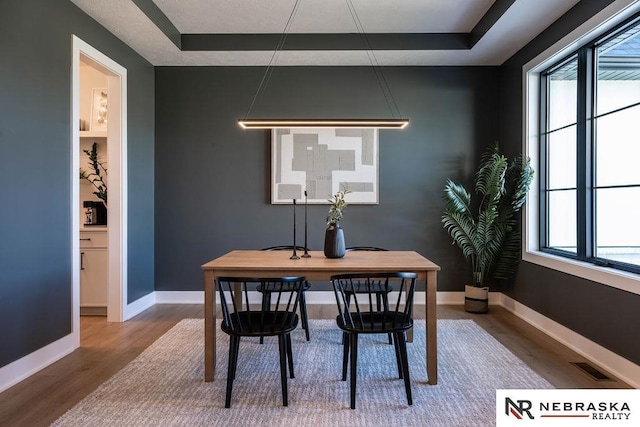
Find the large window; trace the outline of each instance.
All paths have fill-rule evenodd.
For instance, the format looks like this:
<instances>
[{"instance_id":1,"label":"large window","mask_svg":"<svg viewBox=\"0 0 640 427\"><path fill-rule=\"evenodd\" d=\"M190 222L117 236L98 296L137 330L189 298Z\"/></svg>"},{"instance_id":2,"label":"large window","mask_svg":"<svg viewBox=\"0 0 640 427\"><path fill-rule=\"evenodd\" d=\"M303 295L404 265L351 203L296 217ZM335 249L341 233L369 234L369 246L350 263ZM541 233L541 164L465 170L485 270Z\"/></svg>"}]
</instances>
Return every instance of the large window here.
<instances>
[{"instance_id":1,"label":"large window","mask_svg":"<svg viewBox=\"0 0 640 427\"><path fill-rule=\"evenodd\" d=\"M640 18L636 17L589 44L582 47L541 73L540 96L540 220L539 234L540 250L562 256L628 271L640 273Z\"/></svg>"}]
</instances>

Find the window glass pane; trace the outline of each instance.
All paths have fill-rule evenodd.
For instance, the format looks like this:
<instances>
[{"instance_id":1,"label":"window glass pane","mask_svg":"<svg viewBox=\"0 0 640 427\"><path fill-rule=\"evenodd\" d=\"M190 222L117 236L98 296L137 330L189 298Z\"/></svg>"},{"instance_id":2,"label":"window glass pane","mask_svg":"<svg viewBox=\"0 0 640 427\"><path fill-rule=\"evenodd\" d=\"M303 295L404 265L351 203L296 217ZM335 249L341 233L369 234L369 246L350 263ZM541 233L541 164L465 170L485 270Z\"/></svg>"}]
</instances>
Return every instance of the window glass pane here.
<instances>
[{"instance_id":1,"label":"window glass pane","mask_svg":"<svg viewBox=\"0 0 640 427\"><path fill-rule=\"evenodd\" d=\"M569 62L548 75L549 84L548 93L548 121L547 130L551 131L567 125L573 124L577 122L576 114L577 110L577 59Z\"/></svg>"},{"instance_id":2,"label":"window glass pane","mask_svg":"<svg viewBox=\"0 0 640 427\"><path fill-rule=\"evenodd\" d=\"M638 223L638 214L640 210L640 187L630 187L628 188L620 188L598 189L596 193L596 256L602 258L633 264L640 265L640 227Z\"/></svg>"},{"instance_id":3,"label":"window glass pane","mask_svg":"<svg viewBox=\"0 0 640 427\"><path fill-rule=\"evenodd\" d=\"M592 257L633 265L616 267L627 270L640 270L640 196L640 68L640 12L632 22L599 37L594 43L577 48L569 59L557 63L542 74L541 85L540 121L542 125L540 141L541 168L540 181L544 194L541 200L541 249L553 249L566 252L565 256L578 258L585 261L593 261ZM578 205L578 194L585 203ZM581 84L576 81L579 73Z\"/></svg>"},{"instance_id":4,"label":"window glass pane","mask_svg":"<svg viewBox=\"0 0 640 427\"><path fill-rule=\"evenodd\" d=\"M640 157L640 105L601 117L596 122L596 186L603 186L640 184L640 168L638 164Z\"/></svg>"},{"instance_id":5,"label":"window glass pane","mask_svg":"<svg viewBox=\"0 0 640 427\"><path fill-rule=\"evenodd\" d=\"M577 216L576 207L577 203L576 196L576 190L565 190L561 191L553 191L548 193L548 245L549 247L575 253L577 252Z\"/></svg>"},{"instance_id":6,"label":"window glass pane","mask_svg":"<svg viewBox=\"0 0 640 427\"><path fill-rule=\"evenodd\" d=\"M635 25L620 33L597 49L598 66L597 71L597 115L616 110L640 102L640 44L640 25Z\"/></svg>"},{"instance_id":7,"label":"window glass pane","mask_svg":"<svg viewBox=\"0 0 640 427\"><path fill-rule=\"evenodd\" d=\"M576 188L576 158L577 154L576 141L576 125L548 134L547 156L548 176L547 189Z\"/></svg>"}]
</instances>

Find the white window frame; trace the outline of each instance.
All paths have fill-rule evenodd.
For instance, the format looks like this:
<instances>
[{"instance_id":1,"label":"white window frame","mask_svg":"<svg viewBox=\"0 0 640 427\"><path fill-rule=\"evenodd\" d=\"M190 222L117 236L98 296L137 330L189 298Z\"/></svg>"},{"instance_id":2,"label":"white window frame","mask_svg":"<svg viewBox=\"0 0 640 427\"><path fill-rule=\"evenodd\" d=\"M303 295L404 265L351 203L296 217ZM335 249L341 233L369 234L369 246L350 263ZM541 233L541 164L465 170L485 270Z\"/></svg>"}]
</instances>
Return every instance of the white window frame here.
<instances>
[{"instance_id":1,"label":"white window frame","mask_svg":"<svg viewBox=\"0 0 640 427\"><path fill-rule=\"evenodd\" d=\"M534 170L540 171L539 145L540 141L539 129L540 99L540 73L573 51L600 36L640 10L640 0L617 0L612 3L523 66L523 145L522 150L529 155ZM640 275L610 268L596 266L592 264L541 252L539 248L539 200L540 190L538 177L531 184L528 201L523 212L524 216L522 234L524 238L522 244L523 260L558 271L640 295Z\"/></svg>"}]
</instances>

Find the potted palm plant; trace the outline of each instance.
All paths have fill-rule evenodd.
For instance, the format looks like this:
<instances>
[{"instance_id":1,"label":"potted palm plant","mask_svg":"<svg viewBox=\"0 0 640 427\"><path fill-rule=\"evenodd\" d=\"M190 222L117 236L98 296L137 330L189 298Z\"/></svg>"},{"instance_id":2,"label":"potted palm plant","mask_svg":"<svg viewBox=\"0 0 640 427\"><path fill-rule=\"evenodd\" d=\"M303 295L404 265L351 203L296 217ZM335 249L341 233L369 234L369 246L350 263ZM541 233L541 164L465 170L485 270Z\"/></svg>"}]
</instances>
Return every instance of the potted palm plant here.
<instances>
[{"instance_id":1,"label":"potted palm plant","mask_svg":"<svg viewBox=\"0 0 640 427\"><path fill-rule=\"evenodd\" d=\"M473 275L472 284L465 287L465 309L470 312L483 313L488 312L488 299L489 281L493 279L507 279L513 276L520 258L520 244L521 234L517 225L518 221L517 215L525 201L534 173L528 158L521 155L511 162L501 154L497 143L486 151L482 157L480 167L475 176L475 192L480 198L475 213L470 193L460 184L447 180L443 196L446 206L442 219L442 223L467 260L471 262Z\"/></svg>"}]
</instances>

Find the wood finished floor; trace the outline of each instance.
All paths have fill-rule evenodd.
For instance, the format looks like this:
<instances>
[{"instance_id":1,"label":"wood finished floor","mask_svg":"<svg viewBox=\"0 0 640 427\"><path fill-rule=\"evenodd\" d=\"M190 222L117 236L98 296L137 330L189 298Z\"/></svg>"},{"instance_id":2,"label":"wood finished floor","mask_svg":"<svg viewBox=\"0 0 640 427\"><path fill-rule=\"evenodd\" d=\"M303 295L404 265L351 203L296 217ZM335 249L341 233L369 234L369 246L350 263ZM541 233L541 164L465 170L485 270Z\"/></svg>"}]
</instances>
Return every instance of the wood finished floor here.
<instances>
[{"instance_id":1,"label":"wood finished floor","mask_svg":"<svg viewBox=\"0 0 640 427\"><path fill-rule=\"evenodd\" d=\"M107 323L105 317L81 317L81 347L71 354L0 394L0 426L47 426L121 369L183 318L203 318L203 305L157 305L125 323ZM597 381L570 363L572 362L587 362L584 358L526 323L500 307L490 307L490 314L478 315L466 313L461 306L438 306L438 319L473 319L506 347L557 388L629 388L626 384L615 379L611 381ZM335 314L331 305L321 306L309 306L309 318L332 318Z\"/></svg>"}]
</instances>

